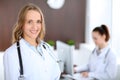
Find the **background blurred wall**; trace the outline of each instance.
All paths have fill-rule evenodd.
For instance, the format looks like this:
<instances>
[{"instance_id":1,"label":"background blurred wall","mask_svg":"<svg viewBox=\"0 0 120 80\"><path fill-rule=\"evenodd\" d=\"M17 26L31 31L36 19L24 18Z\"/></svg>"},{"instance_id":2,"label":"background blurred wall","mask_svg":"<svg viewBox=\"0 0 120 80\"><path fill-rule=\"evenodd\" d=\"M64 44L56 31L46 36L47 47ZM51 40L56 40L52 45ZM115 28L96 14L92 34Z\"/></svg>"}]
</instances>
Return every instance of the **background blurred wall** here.
<instances>
[{"instance_id":1,"label":"background blurred wall","mask_svg":"<svg viewBox=\"0 0 120 80\"><path fill-rule=\"evenodd\" d=\"M69 39L75 40L77 48L79 45L78 43L84 42L84 40L85 32L84 34L85 28L85 18L86 0L65 0L65 4L64 5L61 9L57 10L52 9L48 6L46 2L48 0L0 0L0 51L2 51L9 47L11 44L11 42L12 30L15 23L16 22L18 13L21 7L27 3L31 2L39 6L42 10L44 14L45 18L47 33L45 39L46 40L60 40L64 41L71 40Z\"/></svg>"}]
</instances>

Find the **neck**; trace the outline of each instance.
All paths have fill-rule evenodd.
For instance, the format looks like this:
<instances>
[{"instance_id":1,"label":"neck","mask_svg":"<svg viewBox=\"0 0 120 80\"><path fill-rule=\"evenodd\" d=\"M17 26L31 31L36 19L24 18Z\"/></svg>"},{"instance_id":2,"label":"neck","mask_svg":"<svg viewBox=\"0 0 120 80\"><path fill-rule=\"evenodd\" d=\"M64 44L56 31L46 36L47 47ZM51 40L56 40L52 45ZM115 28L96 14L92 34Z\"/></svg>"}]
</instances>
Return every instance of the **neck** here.
<instances>
[{"instance_id":1,"label":"neck","mask_svg":"<svg viewBox=\"0 0 120 80\"><path fill-rule=\"evenodd\" d=\"M104 48L109 44L105 42L106 43L104 43L100 45L99 46L99 50L103 49Z\"/></svg>"},{"instance_id":2,"label":"neck","mask_svg":"<svg viewBox=\"0 0 120 80\"><path fill-rule=\"evenodd\" d=\"M33 46L37 46L37 44L36 39L26 38L24 38L27 42Z\"/></svg>"}]
</instances>

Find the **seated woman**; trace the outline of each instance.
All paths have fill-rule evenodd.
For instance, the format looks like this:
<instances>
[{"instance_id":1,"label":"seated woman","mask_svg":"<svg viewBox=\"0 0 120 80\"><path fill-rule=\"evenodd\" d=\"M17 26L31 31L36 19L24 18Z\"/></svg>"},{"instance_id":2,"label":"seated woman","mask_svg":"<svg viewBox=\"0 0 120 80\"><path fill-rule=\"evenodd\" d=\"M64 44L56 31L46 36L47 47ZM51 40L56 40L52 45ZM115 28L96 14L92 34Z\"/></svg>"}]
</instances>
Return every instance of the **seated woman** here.
<instances>
[{"instance_id":1,"label":"seated woman","mask_svg":"<svg viewBox=\"0 0 120 80\"><path fill-rule=\"evenodd\" d=\"M93 39L95 44L96 44L96 48L95 48L90 56L90 58L88 64L84 66L79 66L74 68L74 72L80 72L82 76L85 80L113 80L115 79L117 67L116 58L113 51L111 49L108 43L110 37L108 29L106 26L107 25L102 25L99 27L97 27L93 29L92 34Z\"/></svg>"}]
</instances>

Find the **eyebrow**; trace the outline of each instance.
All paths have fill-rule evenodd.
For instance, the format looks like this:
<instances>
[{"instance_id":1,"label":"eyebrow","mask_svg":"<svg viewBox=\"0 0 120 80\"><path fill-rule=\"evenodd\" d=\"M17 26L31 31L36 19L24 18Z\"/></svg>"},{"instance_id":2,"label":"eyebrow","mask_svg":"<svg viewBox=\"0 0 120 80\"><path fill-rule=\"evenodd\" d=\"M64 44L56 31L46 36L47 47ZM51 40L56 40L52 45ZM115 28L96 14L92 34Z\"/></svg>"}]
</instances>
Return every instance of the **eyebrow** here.
<instances>
[{"instance_id":1,"label":"eyebrow","mask_svg":"<svg viewBox=\"0 0 120 80\"><path fill-rule=\"evenodd\" d=\"M27 21L33 21L35 20L31 19L27 19L29 20L25 19ZM36 20L35 21L40 21L42 22L42 20L38 19Z\"/></svg>"},{"instance_id":2,"label":"eyebrow","mask_svg":"<svg viewBox=\"0 0 120 80\"><path fill-rule=\"evenodd\" d=\"M36 20L39 21L42 23L42 20Z\"/></svg>"}]
</instances>

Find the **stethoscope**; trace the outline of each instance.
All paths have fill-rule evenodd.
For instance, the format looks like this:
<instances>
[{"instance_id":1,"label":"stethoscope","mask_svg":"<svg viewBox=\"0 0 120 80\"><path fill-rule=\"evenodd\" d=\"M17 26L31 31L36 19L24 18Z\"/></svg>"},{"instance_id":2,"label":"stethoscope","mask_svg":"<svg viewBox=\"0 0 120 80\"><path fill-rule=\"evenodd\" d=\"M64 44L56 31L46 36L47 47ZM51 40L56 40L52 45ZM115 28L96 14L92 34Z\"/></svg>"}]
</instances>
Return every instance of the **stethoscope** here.
<instances>
[{"instance_id":1,"label":"stethoscope","mask_svg":"<svg viewBox=\"0 0 120 80\"><path fill-rule=\"evenodd\" d=\"M20 77L19 75L18 80L25 80L23 68L22 58L21 54L20 45L19 41L16 43L17 47L18 55L20 68ZM61 60L58 60L56 56L55 57L54 53L48 44L43 41L42 40L40 46L44 48L49 54L57 63L61 62ZM43 49L41 49L42 53L42 55L40 52L41 57L42 56L44 52Z\"/></svg>"},{"instance_id":2,"label":"stethoscope","mask_svg":"<svg viewBox=\"0 0 120 80\"><path fill-rule=\"evenodd\" d=\"M110 49L109 47L104 57L103 64L107 63L106 62L106 59L110 51ZM97 49L96 48L92 51L92 55L93 54L97 53ZM91 80L99 80L95 78L93 79Z\"/></svg>"},{"instance_id":3,"label":"stethoscope","mask_svg":"<svg viewBox=\"0 0 120 80\"><path fill-rule=\"evenodd\" d=\"M54 60L58 63L62 61L61 60L57 60L59 59L55 56L53 51L49 45L43 41L42 40L41 45L49 54L53 59ZM44 52L43 48L42 50L41 50L43 54ZM41 56L43 55L41 54L40 54Z\"/></svg>"},{"instance_id":4,"label":"stethoscope","mask_svg":"<svg viewBox=\"0 0 120 80\"><path fill-rule=\"evenodd\" d=\"M103 63L105 64L106 63L106 59L110 51L110 49L109 47L104 57ZM92 52L93 55L95 52L97 53L96 49L95 48Z\"/></svg>"}]
</instances>

